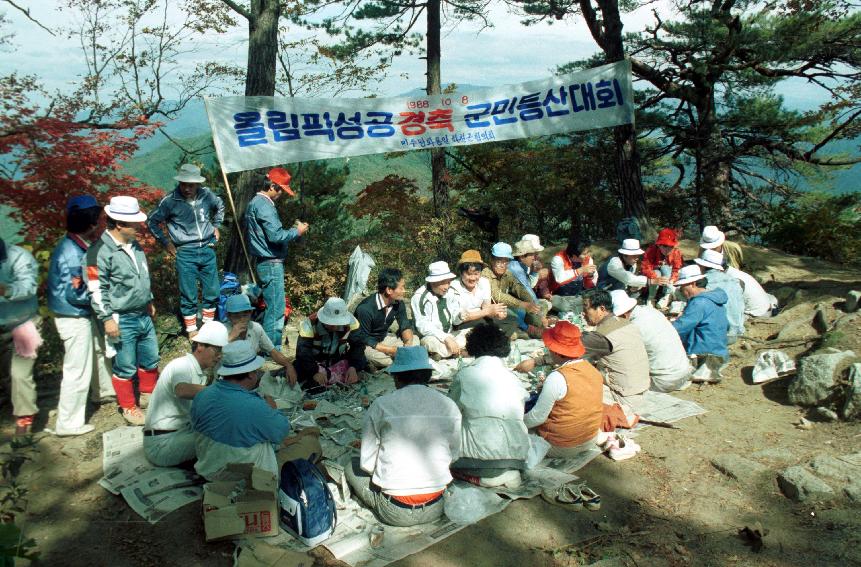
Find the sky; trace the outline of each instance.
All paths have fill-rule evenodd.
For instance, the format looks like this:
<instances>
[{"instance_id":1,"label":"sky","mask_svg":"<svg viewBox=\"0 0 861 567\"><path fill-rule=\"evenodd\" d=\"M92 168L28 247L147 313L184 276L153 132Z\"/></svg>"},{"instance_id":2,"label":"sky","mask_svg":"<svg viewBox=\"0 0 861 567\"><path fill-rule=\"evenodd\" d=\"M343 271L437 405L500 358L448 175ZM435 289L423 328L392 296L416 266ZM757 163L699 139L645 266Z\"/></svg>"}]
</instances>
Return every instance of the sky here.
<instances>
[{"instance_id":1,"label":"sky","mask_svg":"<svg viewBox=\"0 0 861 567\"><path fill-rule=\"evenodd\" d=\"M572 18L551 24L541 23L528 27L521 25L522 17L509 12L495 3L490 13L491 28L482 28L481 23L465 21L447 25L442 34L442 83L496 86L549 77L558 65L588 57L598 50L581 18ZM0 13L5 13L10 24L3 32L14 32L11 48L0 54L0 75L15 71L38 75L49 90L71 91L87 70L78 43L60 34L53 36L7 5L0 3ZM245 66L248 35L244 20L240 20L240 25L224 34L214 34L195 40L194 48L180 57L175 73L188 72L198 63L214 60ZM396 59L386 78L369 86L368 90L343 96L395 96L425 86L424 60L415 55L406 55ZM76 23L73 12L57 9L64 3L60 0L19 0L19 4L31 10L31 15L49 28L73 27ZM623 16L625 31L641 30L653 21L652 10L657 10L663 19L672 18L672 1L655 0L646 6ZM784 84L778 89L791 107L806 108L813 106L812 100L821 100L821 93L801 82ZM179 0L167 0L171 17L180 18Z\"/></svg>"},{"instance_id":2,"label":"sky","mask_svg":"<svg viewBox=\"0 0 861 567\"><path fill-rule=\"evenodd\" d=\"M482 29L477 22L465 22L448 26L442 33L442 79L444 85L451 83L496 86L547 77L557 65L589 56L597 49L585 25L578 19L526 27L520 23L520 17L506 12L504 8L493 8L490 18L495 27ZM17 11L0 3L0 12L5 12L15 35L11 53L0 55L0 71L4 74L13 69L40 75L49 88L68 89L85 73L84 60L75 41L62 37L53 37ZM246 59L247 30L241 26L222 35L196 41L196 52L187 54L180 60L182 68L191 69L195 63L210 60L225 60L243 65ZM415 56L404 56L397 59L386 79L371 88L369 92L381 96L394 96L424 85L424 61ZM68 11L58 12L59 0L19 0L20 5L29 7L33 16L50 28L74 25L74 19ZM625 16L626 30L642 29L646 22L651 21L651 9L643 9ZM658 0L652 7L668 14L670 3L666 0ZM168 0L175 11L177 0Z\"/></svg>"}]
</instances>

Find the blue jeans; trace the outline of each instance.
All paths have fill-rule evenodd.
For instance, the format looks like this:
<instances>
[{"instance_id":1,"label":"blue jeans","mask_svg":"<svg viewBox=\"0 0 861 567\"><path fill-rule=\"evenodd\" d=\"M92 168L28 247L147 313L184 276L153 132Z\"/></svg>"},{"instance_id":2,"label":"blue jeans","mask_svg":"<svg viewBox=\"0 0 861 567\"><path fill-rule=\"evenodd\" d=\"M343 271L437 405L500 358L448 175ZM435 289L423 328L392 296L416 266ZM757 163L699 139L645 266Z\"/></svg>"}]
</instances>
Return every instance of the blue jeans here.
<instances>
[{"instance_id":1,"label":"blue jeans","mask_svg":"<svg viewBox=\"0 0 861 567\"><path fill-rule=\"evenodd\" d=\"M138 368L145 369L157 368L159 361L158 344L155 329L151 318L145 313L125 313L119 315L120 342L114 346L117 352L113 365L113 372L118 378L129 379L135 376Z\"/></svg>"},{"instance_id":2,"label":"blue jeans","mask_svg":"<svg viewBox=\"0 0 861 567\"><path fill-rule=\"evenodd\" d=\"M275 346L276 350L281 351L282 339L282 333L284 325L285 300L284 271L283 262L266 262L257 265L257 274L266 306L262 326L267 335Z\"/></svg>"},{"instance_id":3,"label":"blue jeans","mask_svg":"<svg viewBox=\"0 0 861 567\"><path fill-rule=\"evenodd\" d=\"M195 246L178 247L176 258L176 267L179 281L180 301L180 311L183 317L197 316L198 310L197 304L198 294L198 282L200 282L203 299L202 304L202 309L213 309L217 307L220 287L217 268L215 250L210 246L199 247Z\"/></svg>"}]
</instances>

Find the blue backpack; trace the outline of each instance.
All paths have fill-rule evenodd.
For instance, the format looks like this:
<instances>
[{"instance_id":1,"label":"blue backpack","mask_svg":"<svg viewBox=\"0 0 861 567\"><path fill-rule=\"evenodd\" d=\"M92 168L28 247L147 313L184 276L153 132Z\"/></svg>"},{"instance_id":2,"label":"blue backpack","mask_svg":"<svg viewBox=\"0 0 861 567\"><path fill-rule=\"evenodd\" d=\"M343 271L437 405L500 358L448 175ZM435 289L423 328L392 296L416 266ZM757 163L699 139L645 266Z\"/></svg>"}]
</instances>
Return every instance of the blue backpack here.
<instances>
[{"instance_id":1,"label":"blue backpack","mask_svg":"<svg viewBox=\"0 0 861 567\"><path fill-rule=\"evenodd\" d=\"M281 469L281 477L279 491L280 524L283 529L291 533L307 546L312 547L327 539L334 532L337 522L337 514L334 500L322 474L313 463L304 458L285 462Z\"/></svg>"},{"instance_id":2,"label":"blue backpack","mask_svg":"<svg viewBox=\"0 0 861 567\"><path fill-rule=\"evenodd\" d=\"M230 296L238 294L242 292L241 285L238 278L235 274L229 272L225 272L221 283L218 304L218 320L223 323L227 321L226 304L227 300Z\"/></svg>"}]
</instances>

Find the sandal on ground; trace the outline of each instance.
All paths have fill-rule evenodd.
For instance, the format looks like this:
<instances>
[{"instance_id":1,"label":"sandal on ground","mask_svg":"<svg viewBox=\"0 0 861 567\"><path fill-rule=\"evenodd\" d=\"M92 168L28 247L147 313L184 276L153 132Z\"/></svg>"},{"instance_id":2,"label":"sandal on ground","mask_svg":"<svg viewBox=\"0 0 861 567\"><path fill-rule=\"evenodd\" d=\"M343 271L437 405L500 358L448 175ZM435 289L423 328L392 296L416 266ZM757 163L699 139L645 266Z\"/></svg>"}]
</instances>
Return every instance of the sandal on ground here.
<instances>
[{"instance_id":1,"label":"sandal on ground","mask_svg":"<svg viewBox=\"0 0 861 567\"><path fill-rule=\"evenodd\" d=\"M581 497L583 505L587 510L596 511L601 508L601 497L588 486L583 485L580 489Z\"/></svg>"},{"instance_id":2,"label":"sandal on ground","mask_svg":"<svg viewBox=\"0 0 861 567\"><path fill-rule=\"evenodd\" d=\"M542 498L549 503L557 505L576 511L582 511L584 507L584 501L580 491L580 485L567 484L561 486L542 490Z\"/></svg>"}]
</instances>

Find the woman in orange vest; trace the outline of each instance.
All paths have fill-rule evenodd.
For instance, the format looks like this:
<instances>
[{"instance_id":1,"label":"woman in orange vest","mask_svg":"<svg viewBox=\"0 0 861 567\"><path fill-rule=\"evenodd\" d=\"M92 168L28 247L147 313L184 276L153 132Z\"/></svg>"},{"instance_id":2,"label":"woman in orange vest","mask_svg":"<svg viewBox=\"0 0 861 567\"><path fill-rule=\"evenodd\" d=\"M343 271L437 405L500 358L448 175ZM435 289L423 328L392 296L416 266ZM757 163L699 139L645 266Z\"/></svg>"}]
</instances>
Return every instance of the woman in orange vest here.
<instances>
[{"instance_id":1,"label":"woman in orange vest","mask_svg":"<svg viewBox=\"0 0 861 567\"><path fill-rule=\"evenodd\" d=\"M591 243L588 239L582 239L577 236L573 236L568 241L566 248L555 255L550 262L550 271L548 281L548 290L551 297L543 297L550 300L557 311L578 311L577 301L573 302L564 298L577 296L584 291L595 287L597 280L597 269L590 255L589 247Z\"/></svg>"},{"instance_id":2,"label":"woman in orange vest","mask_svg":"<svg viewBox=\"0 0 861 567\"><path fill-rule=\"evenodd\" d=\"M581 340L580 328L562 319L555 326L545 330L542 337L557 368L549 374L543 384L535 406L524 416L524 422L528 428L533 429L552 446L546 456L566 458L572 457L585 450L599 438L602 421L602 398L603 378L599 371L587 361L581 358L586 352Z\"/></svg>"}]
</instances>

